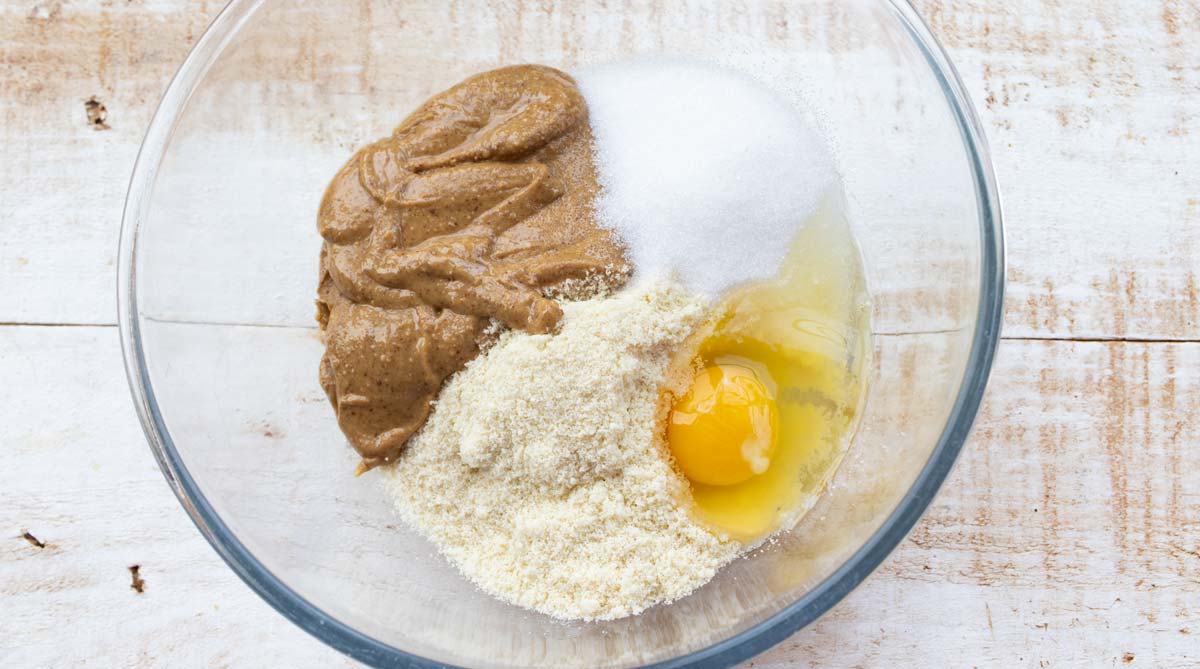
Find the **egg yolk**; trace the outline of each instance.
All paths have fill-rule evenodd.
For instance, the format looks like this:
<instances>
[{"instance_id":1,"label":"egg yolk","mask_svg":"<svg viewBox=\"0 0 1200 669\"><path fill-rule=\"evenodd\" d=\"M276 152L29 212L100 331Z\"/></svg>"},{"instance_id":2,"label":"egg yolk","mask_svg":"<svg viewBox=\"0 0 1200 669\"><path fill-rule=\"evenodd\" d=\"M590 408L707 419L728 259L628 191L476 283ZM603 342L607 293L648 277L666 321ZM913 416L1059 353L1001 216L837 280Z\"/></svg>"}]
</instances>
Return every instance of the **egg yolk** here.
<instances>
[{"instance_id":1,"label":"egg yolk","mask_svg":"<svg viewBox=\"0 0 1200 669\"><path fill-rule=\"evenodd\" d=\"M707 366L696 375L689 390L674 403L667 428L667 441L678 466L686 477L695 483L717 486L728 486L738 484L766 471L775 452L779 419L772 385L749 364L719 363Z\"/></svg>"}]
</instances>

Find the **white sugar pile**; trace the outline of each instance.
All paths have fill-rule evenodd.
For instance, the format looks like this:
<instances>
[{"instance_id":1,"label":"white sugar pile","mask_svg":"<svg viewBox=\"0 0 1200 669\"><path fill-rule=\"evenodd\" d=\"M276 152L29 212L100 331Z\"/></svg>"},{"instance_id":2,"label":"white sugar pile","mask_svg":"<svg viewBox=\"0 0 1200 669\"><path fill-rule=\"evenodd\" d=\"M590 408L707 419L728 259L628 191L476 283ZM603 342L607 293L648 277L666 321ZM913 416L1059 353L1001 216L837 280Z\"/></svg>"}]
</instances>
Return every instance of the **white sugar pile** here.
<instances>
[{"instance_id":1,"label":"white sugar pile","mask_svg":"<svg viewBox=\"0 0 1200 669\"><path fill-rule=\"evenodd\" d=\"M682 61L650 59L603 66L575 76L589 107L601 193L596 204L599 221L619 233L629 246L635 270L644 275L675 274L692 289L712 296L747 281L768 279L777 272L799 227L817 210L825 192L836 180L836 172L824 142L792 105L752 78L717 66Z\"/></svg>"}]
</instances>

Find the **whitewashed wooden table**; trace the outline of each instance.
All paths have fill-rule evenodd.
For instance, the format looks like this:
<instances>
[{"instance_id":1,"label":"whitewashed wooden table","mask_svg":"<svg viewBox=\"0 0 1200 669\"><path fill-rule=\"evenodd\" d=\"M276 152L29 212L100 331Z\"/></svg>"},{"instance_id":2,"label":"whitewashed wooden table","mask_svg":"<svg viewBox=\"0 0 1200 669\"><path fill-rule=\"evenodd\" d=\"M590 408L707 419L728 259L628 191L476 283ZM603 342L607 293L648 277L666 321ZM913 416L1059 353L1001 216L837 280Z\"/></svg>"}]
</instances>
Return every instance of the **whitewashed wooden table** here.
<instances>
[{"instance_id":1,"label":"whitewashed wooden table","mask_svg":"<svg viewBox=\"0 0 1200 669\"><path fill-rule=\"evenodd\" d=\"M986 123L1005 200L1010 270L1004 338L980 419L953 475L912 535L864 585L819 621L745 666L1194 666L1200 662L1200 329L1200 4L1193 0L923 1L918 6L951 53ZM123 195L140 140L169 77L218 9L217 1L4 1L0 6L0 356L0 664L7 666L324 666L353 664L287 622L239 581L202 539L170 493L147 450L126 389L115 325L115 253Z\"/></svg>"}]
</instances>

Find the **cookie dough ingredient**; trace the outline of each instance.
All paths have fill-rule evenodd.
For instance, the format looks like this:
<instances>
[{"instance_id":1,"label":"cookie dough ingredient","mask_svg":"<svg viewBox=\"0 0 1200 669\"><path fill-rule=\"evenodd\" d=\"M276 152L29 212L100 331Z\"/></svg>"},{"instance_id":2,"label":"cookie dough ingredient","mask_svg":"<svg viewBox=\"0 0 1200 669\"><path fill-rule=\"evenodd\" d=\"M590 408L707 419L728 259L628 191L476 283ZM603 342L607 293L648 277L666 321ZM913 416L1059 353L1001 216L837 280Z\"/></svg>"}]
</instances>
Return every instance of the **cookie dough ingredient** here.
<instances>
[{"instance_id":1,"label":"cookie dough ingredient","mask_svg":"<svg viewBox=\"0 0 1200 669\"><path fill-rule=\"evenodd\" d=\"M715 306L712 318L693 335L697 343L683 345L677 365L690 373L698 363L704 368L735 369L736 387L722 391L705 375L698 379L688 376L681 389L670 388L678 399L668 427L668 440L684 473L690 478L697 518L750 546L781 529L791 527L815 502L846 451L859 416L870 362L869 306L858 252L836 197L803 225L777 278L735 289ZM768 431L775 436L774 448L763 449Z\"/></svg>"},{"instance_id":2,"label":"cookie dough ingredient","mask_svg":"<svg viewBox=\"0 0 1200 669\"><path fill-rule=\"evenodd\" d=\"M320 381L336 410L340 427L362 458L360 472L392 459L426 419L443 381L477 355L494 322L533 333L551 332L563 314L556 302L545 295L566 285L611 288L625 280L623 250L614 234L596 226L591 206L597 190L585 104L570 76L548 67L524 65L479 74L431 98L398 126L393 134L360 150L335 176L322 200L317 223L323 239L317 317L328 338L320 369Z\"/></svg>"},{"instance_id":3,"label":"cookie dough ingredient","mask_svg":"<svg viewBox=\"0 0 1200 669\"><path fill-rule=\"evenodd\" d=\"M553 336L511 331L445 385L433 415L390 470L388 483L403 519L429 537L467 577L483 590L507 602L566 619L609 619L635 614L654 604L676 600L711 579L719 567L737 555L741 544L722 540L691 518L687 482L673 470L661 439L667 408L659 392L673 354L706 316L706 303L672 282L640 282L609 298L564 304L561 331Z\"/></svg>"},{"instance_id":4,"label":"cookie dough ingredient","mask_svg":"<svg viewBox=\"0 0 1200 669\"><path fill-rule=\"evenodd\" d=\"M689 288L715 296L735 286L776 276L797 230L816 212L826 190L837 181L832 162L821 138L790 103L747 75L711 65L676 60L641 59L601 67L579 74L577 83L587 103L596 143L596 163L602 190L595 206L601 223L614 229L628 243L635 271L652 275L677 273Z\"/></svg>"},{"instance_id":5,"label":"cookie dough ingredient","mask_svg":"<svg viewBox=\"0 0 1200 669\"><path fill-rule=\"evenodd\" d=\"M693 482L720 486L740 483L766 471L776 448L778 421L774 384L764 366L743 358L727 356L700 370L684 395L675 402L668 422L667 441L681 471Z\"/></svg>"}]
</instances>

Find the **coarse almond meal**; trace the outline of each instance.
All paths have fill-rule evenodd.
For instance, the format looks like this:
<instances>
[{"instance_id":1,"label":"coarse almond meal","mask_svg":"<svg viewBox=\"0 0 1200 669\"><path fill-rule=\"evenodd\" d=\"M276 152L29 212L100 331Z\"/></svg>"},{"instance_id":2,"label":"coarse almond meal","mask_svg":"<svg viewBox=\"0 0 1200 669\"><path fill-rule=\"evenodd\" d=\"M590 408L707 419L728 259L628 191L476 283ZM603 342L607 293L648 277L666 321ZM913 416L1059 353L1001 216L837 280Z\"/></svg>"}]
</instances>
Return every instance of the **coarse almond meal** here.
<instances>
[{"instance_id":1,"label":"coarse almond meal","mask_svg":"<svg viewBox=\"0 0 1200 669\"><path fill-rule=\"evenodd\" d=\"M673 470L662 441L661 424L667 410L660 397L670 359L705 317L705 302L672 281L645 279L612 296L564 304L560 333L552 335L507 331L490 350L452 378L441 391L432 416L389 471L387 483L404 520L431 539L454 565L481 589L505 601L564 619L611 619L636 614L653 605L678 599L711 579L718 569L739 554L740 543L717 537L690 517L687 482Z\"/></svg>"}]
</instances>

